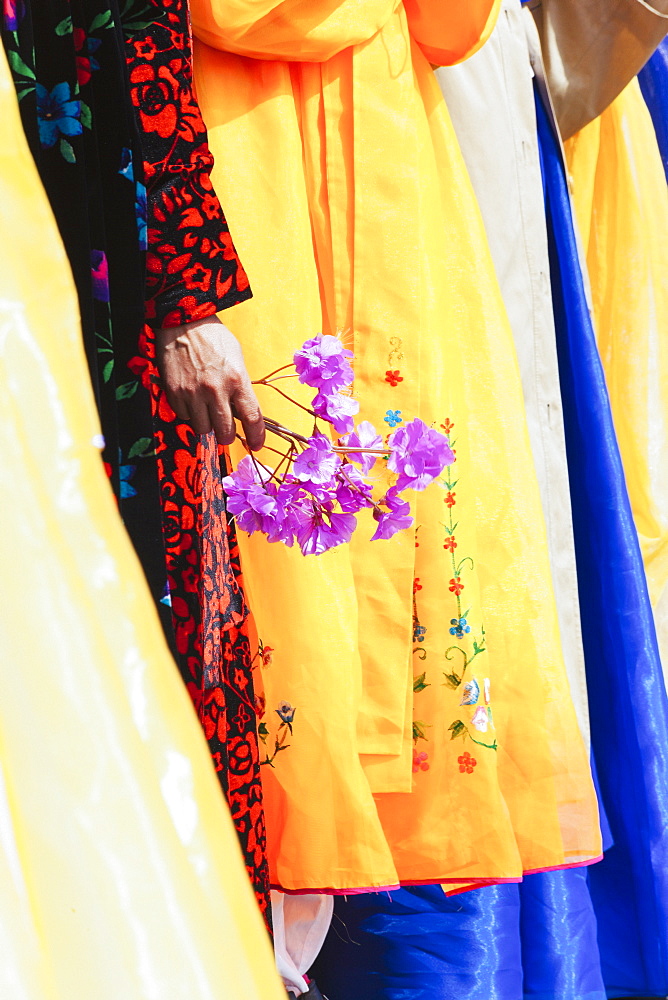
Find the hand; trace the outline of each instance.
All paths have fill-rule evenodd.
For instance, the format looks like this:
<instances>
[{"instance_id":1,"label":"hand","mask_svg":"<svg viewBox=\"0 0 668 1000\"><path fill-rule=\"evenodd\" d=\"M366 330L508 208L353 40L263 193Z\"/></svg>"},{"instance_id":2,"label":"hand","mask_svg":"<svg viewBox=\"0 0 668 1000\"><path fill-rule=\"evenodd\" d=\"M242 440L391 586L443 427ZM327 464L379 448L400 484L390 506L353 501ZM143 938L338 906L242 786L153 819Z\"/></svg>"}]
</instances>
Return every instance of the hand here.
<instances>
[{"instance_id":1,"label":"hand","mask_svg":"<svg viewBox=\"0 0 668 1000\"><path fill-rule=\"evenodd\" d=\"M213 316L180 326L156 331L156 359L168 401L179 418L189 423L199 436L214 430L218 442L222 445L230 445L236 437L235 416L241 421L249 448L256 451L263 446L265 438L264 420L243 359L241 348L236 338L217 317Z\"/></svg>"}]
</instances>

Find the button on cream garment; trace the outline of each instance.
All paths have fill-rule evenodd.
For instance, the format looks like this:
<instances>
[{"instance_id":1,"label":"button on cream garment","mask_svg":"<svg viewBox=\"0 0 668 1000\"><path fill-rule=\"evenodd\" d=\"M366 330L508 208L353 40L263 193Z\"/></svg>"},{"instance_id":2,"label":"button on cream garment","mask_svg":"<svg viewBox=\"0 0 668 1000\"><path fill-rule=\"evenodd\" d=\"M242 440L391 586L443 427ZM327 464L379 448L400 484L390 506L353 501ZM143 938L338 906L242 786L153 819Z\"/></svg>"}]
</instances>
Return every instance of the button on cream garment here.
<instances>
[{"instance_id":1,"label":"button on cream garment","mask_svg":"<svg viewBox=\"0 0 668 1000\"><path fill-rule=\"evenodd\" d=\"M589 728L571 512L550 283L547 240L527 30L536 32L530 16L517 0L504 0L498 24L486 46L463 64L436 71L480 205L497 274L512 327L520 366L529 431L545 516L563 649L572 693L582 733L588 744Z\"/></svg>"}]
</instances>

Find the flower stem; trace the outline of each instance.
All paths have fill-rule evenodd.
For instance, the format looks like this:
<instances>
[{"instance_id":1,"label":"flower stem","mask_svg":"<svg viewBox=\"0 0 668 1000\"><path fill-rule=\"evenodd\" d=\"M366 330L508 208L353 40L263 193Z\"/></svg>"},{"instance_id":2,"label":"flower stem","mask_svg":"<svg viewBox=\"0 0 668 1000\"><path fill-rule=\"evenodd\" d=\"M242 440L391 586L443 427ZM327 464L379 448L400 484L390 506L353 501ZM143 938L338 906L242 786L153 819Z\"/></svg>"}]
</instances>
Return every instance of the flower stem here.
<instances>
[{"instance_id":1,"label":"flower stem","mask_svg":"<svg viewBox=\"0 0 668 1000\"><path fill-rule=\"evenodd\" d=\"M308 438L290 430L271 418L265 417L265 424L268 429L279 436L284 437L307 444L309 443Z\"/></svg>"},{"instance_id":2,"label":"flower stem","mask_svg":"<svg viewBox=\"0 0 668 1000\"><path fill-rule=\"evenodd\" d=\"M282 391L281 389L271 382L261 382L276 391L286 399L301 409L313 416L316 417L315 411L303 405ZM252 384L258 384L257 382Z\"/></svg>"},{"instance_id":3,"label":"flower stem","mask_svg":"<svg viewBox=\"0 0 668 1000\"><path fill-rule=\"evenodd\" d=\"M261 384L274 375L289 368L294 367L292 362L284 365L280 367L269 373L261 379L252 382L252 384Z\"/></svg>"}]
</instances>

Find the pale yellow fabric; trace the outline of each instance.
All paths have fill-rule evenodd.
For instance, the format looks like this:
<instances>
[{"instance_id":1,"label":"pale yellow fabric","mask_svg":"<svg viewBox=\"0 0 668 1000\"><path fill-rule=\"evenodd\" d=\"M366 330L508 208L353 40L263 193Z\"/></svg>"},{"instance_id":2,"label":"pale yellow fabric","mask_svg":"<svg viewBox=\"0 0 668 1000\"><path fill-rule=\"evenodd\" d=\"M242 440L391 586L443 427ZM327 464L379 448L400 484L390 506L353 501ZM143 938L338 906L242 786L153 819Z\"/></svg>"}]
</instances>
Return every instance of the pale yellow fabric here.
<instances>
[{"instance_id":1,"label":"pale yellow fabric","mask_svg":"<svg viewBox=\"0 0 668 1000\"><path fill-rule=\"evenodd\" d=\"M192 4L194 30L210 44L196 44L196 83L217 164L215 179L253 286L254 299L225 313L241 340L254 378L284 364L302 341L320 331L341 334L355 352L355 388L362 415L386 432L388 410L450 427L457 458L450 480L456 506L448 507L445 481L413 499L417 529L370 545L371 519L360 527L351 545L316 558L241 536L245 580L262 639L274 651L263 675L269 705L288 700L296 709L290 747L263 770L273 883L287 889L371 887L406 881L520 877L522 870L590 858L600 852L595 801L562 662L538 492L529 449L517 363L477 207L447 112L427 58L430 5L421 4L420 45L414 40L415 7L373 3L253 3L198 0ZM261 400L267 414L308 432L309 421L267 388ZM438 24L466 24L466 6L440 3ZM471 661L465 677L478 685L477 705L462 705L464 657ZM449 633L453 616L465 617L470 631L459 638ZM457 545L454 554L444 547L451 511ZM492 2L480 16L478 34L488 29L494 13ZM457 58L476 46L465 29ZM283 60L273 60L277 23ZM459 601L450 586L457 575L464 586ZM403 381L393 387L386 371L399 371ZM285 382L306 402L304 388ZM496 729L489 723L487 693Z\"/></svg>"},{"instance_id":2,"label":"pale yellow fabric","mask_svg":"<svg viewBox=\"0 0 668 1000\"><path fill-rule=\"evenodd\" d=\"M668 663L668 190L651 118L635 80L604 113L566 144L574 201L590 277L595 325L633 512L643 554L665 670Z\"/></svg>"},{"instance_id":3,"label":"pale yellow fabric","mask_svg":"<svg viewBox=\"0 0 668 1000\"><path fill-rule=\"evenodd\" d=\"M0 504L3 522L0 538L0 689L0 996L5 1000L275 1000L284 997L229 817L197 721L167 648L145 582L124 531L93 439L99 432L78 325L75 292L63 249L22 132L13 85L0 47L0 118L4 127L0 166Z\"/></svg>"}]
</instances>

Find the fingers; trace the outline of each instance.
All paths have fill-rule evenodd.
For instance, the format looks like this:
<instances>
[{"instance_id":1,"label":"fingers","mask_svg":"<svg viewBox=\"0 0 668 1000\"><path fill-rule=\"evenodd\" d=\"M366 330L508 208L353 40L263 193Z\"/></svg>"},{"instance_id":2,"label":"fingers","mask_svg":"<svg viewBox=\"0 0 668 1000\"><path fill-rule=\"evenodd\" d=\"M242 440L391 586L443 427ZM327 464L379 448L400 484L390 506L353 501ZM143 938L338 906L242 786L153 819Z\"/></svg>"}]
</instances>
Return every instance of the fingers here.
<instances>
[{"instance_id":1,"label":"fingers","mask_svg":"<svg viewBox=\"0 0 668 1000\"><path fill-rule=\"evenodd\" d=\"M210 403L208 409L211 424L217 440L220 445L228 446L235 440L236 434L236 427L233 415L226 395L222 392L217 395L217 397L214 402Z\"/></svg>"},{"instance_id":2,"label":"fingers","mask_svg":"<svg viewBox=\"0 0 668 1000\"><path fill-rule=\"evenodd\" d=\"M168 403L180 421L189 422L191 421L190 410L186 402L178 395L171 391L169 387L165 384L165 393Z\"/></svg>"},{"instance_id":3,"label":"fingers","mask_svg":"<svg viewBox=\"0 0 668 1000\"><path fill-rule=\"evenodd\" d=\"M189 414L189 422L192 427L194 432L198 435L204 435L210 432L212 428L212 415L210 409L201 394L192 394L190 398L188 406Z\"/></svg>"},{"instance_id":4,"label":"fingers","mask_svg":"<svg viewBox=\"0 0 668 1000\"><path fill-rule=\"evenodd\" d=\"M238 391L233 398L234 412L241 422L243 427L247 443L252 451L259 451L264 445L266 436L264 420L255 394L250 384L246 384L243 388Z\"/></svg>"},{"instance_id":5,"label":"fingers","mask_svg":"<svg viewBox=\"0 0 668 1000\"><path fill-rule=\"evenodd\" d=\"M233 442L236 436L235 415L241 421L248 445L253 450L259 450L264 444L265 428L258 402L246 371L240 346L231 332L215 316L180 327L158 331L156 338L156 359L168 401L179 419L190 423L195 434L202 435L214 430L219 444L226 446Z\"/></svg>"}]
</instances>

